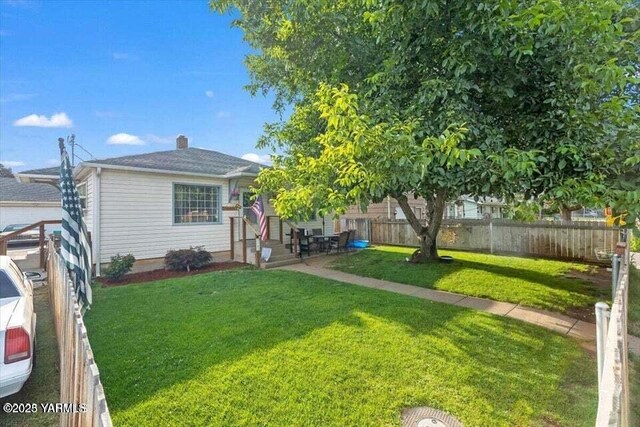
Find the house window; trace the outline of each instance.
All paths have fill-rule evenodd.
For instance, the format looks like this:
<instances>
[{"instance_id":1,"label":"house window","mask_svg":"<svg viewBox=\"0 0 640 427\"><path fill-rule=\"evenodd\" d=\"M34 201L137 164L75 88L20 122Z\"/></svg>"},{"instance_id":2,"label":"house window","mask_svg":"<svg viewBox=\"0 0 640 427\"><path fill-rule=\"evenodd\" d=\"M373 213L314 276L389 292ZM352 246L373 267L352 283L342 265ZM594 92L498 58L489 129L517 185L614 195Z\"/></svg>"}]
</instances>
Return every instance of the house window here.
<instances>
[{"instance_id":1,"label":"house window","mask_svg":"<svg viewBox=\"0 0 640 427\"><path fill-rule=\"evenodd\" d=\"M76 187L78 194L80 202L81 207L85 212L87 208L87 184L88 183L84 182L79 184Z\"/></svg>"},{"instance_id":2,"label":"house window","mask_svg":"<svg viewBox=\"0 0 640 427\"><path fill-rule=\"evenodd\" d=\"M221 208L220 197L221 191L219 186L179 184L174 184L174 224L215 223L219 223L221 217L220 206Z\"/></svg>"}]
</instances>

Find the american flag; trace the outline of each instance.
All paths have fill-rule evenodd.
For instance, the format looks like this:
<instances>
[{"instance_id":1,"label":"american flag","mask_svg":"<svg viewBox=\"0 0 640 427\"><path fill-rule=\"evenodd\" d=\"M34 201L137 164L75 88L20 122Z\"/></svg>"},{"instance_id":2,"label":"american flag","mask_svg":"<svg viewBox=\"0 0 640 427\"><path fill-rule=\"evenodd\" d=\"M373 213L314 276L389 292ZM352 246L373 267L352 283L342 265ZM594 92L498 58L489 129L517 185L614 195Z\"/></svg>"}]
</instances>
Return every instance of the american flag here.
<instances>
[{"instance_id":1,"label":"american flag","mask_svg":"<svg viewBox=\"0 0 640 427\"><path fill-rule=\"evenodd\" d=\"M256 199L254 203L251 207L251 210L256 214L257 218L260 228L260 235L261 233L260 239L264 241L267 239L267 224L263 201L261 196L259 195Z\"/></svg>"},{"instance_id":2,"label":"american flag","mask_svg":"<svg viewBox=\"0 0 640 427\"><path fill-rule=\"evenodd\" d=\"M60 179L61 191L62 213L61 254L64 261L71 274L79 301L85 310L89 308L92 301L91 282L91 268L92 264L90 248L86 226L83 220L80 199L73 178L73 171L62 138L59 142L61 156Z\"/></svg>"}]
</instances>

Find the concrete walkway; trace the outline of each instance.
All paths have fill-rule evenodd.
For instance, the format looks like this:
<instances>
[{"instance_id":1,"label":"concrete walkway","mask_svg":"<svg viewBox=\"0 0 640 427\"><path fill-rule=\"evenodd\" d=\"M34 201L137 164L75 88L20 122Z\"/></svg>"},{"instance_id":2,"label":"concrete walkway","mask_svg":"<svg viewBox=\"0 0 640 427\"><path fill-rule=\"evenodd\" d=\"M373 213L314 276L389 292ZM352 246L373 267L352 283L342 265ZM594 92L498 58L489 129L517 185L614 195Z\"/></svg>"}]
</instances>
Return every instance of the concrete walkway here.
<instances>
[{"instance_id":1,"label":"concrete walkway","mask_svg":"<svg viewBox=\"0 0 640 427\"><path fill-rule=\"evenodd\" d=\"M318 256L304 259L302 263L281 267L280 269L305 273L342 282L411 296L429 300L473 309L520 320L576 338L583 347L595 352L596 329L595 324L578 320L562 314L521 306L517 304L494 301L490 299L471 297L460 294L436 290L351 274L328 268L325 266L336 258L333 256ZM629 347L632 352L640 355L640 339L630 336Z\"/></svg>"}]
</instances>

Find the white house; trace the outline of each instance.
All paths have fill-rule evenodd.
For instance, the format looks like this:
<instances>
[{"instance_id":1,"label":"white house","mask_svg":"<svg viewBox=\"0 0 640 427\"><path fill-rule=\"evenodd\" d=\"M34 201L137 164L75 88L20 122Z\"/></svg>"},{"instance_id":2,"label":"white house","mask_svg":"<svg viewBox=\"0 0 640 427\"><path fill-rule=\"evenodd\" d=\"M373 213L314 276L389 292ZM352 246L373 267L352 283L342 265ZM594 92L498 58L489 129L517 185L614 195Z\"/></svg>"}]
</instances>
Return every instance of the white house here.
<instances>
[{"instance_id":1,"label":"white house","mask_svg":"<svg viewBox=\"0 0 640 427\"><path fill-rule=\"evenodd\" d=\"M168 250L202 246L214 255L214 260L230 260L231 242L231 217L247 217L255 222L255 216L250 209L252 193L249 188L263 165L214 151L188 147L188 139L182 135L177 138L177 148L173 150L83 162L76 167L74 173L88 229L91 233L93 254L97 276L105 264L116 254L134 254L137 271L162 267L163 259ZM296 224L301 228L323 228L323 234L333 233L333 221L329 218L317 218L313 221ZM270 239L277 240L280 234L280 222L265 197L265 210L270 219ZM235 219L234 241L241 241L242 220ZM290 228L285 222L283 234L289 233ZM254 237L249 228L248 238Z\"/></svg>"},{"instance_id":2,"label":"white house","mask_svg":"<svg viewBox=\"0 0 640 427\"><path fill-rule=\"evenodd\" d=\"M6 177L0 178L0 230L4 229L7 225L18 224L31 224L43 220L55 220L61 218L61 211L60 192L58 188L52 184L42 183L26 183L18 181L16 178Z\"/></svg>"},{"instance_id":3,"label":"white house","mask_svg":"<svg viewBox=\"0 0 640 427\"><path fill-rule=\"evenodd\" d=\"M462 196L456 200L448 203L445 208L444 215L444 219L483 219L488 217L495 218L504 218L506 204L499 199L492 197L481 197L477 200L470 196Z\"/></svg>"}]
</instances>

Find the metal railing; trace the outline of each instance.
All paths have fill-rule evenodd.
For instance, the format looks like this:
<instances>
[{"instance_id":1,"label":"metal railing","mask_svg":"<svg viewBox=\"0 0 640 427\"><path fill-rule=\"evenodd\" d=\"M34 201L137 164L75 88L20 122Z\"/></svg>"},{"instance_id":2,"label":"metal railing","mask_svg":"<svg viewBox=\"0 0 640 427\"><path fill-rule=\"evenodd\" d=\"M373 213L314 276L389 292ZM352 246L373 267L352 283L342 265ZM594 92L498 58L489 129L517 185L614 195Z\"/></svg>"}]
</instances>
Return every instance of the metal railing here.
<instances>
[{"instance_id":1,"label":"metal railing","mask_svg":"<svg viewBox=\"0 0 640 427\"><path fill-rule=\"evenodd\" d=\"M627 327L630 254L629 247L625 244L623 255L614 255L612 265L612 306L610 311L606 303L600 302L596 304L596 321L598 376L598 407L596 423L596 427L629 427L629 368Z\"/></svg>"},{"instance_id":2,"label":"metal railing","mask_svg":"<svg viewBox=\"0 0 640 427\"><path fill-rule=\"evenodd\" d=\"M45 225L57 224L61 224L62 220L43 220L29 225L3 236L0 236L0 255L7 255L8 245L9 242L24 233L36 228L40 229L39 230L38 240L40 253L40 268L45 268Z\"/></svg>"}]
</instances>

